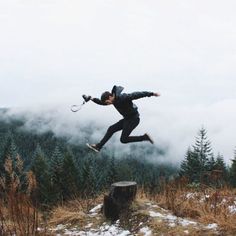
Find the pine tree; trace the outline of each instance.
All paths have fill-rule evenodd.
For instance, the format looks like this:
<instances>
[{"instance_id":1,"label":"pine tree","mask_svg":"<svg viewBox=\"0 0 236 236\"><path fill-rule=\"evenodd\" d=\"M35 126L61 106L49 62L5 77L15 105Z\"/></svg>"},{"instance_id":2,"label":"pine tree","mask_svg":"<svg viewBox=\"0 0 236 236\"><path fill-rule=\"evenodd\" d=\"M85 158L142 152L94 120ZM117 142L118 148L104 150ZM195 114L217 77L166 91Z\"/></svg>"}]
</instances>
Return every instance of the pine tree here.
<instances>
[{"instance_id":1,"label":"pine tree","mask_svg":"<svg viewBox=\"0 0 236 236\"><path fill-rule=\"evenodd\" d=\"M215 168L216 170L220 170L224 173L228 172L227 171L226 164L225 164L223 156L219 153L218 153L215 163Z\"/></svg>"},{"instance_id":2,"label":"pine tree","mask_svg":"<svg viewBox=\"0 0 236 236\"><path fill-rule=\"evenodd\" d=\"M227 168L226 163L225 164L224 159L223 157L219 152L216 159L215 167L215 171L216 170L222 171L222 178L224 182L228 182L229 178L229 172Z\"/></svg>"},{"instance_id":3,"label":"pine tree","mask_svg":"<svg viewBox=\"0 0 236 236\"><path fill-rule=\"evenodd\" d=\"M17 157L19 156L17 152L17 147L14 141L13 136L11 132L8 132L6 139L5 145L4 147L2 156L0 158L0 178L3 177L1 178L5 179L5 188L7 192L9 188L13 178L18 178L17 173L16 175L15 170L17 170L17 165L16 167L17 161ZM10 167L11 171L8 171L6 166L7 162L9 164L10 162ZM21 178L23 177L21 176L20 176Z\"/></svg>"},{"instance_id":4,"label":"pine tree","mask_svg":"<svg viewBox=\"0 0 236 236\"><path fill-rule=\"evenodd\" d=\"M30 170L32 170L35 176L37 182L36 193L36 197L40 204L50 204L52 199L50 179L49 171L49 167L47 159L39 144L38 144L34 153L32 162L31 163Z\"/></svg>"},{"instance_id":5,"label":"pine tree","mask_svg":"<svg viewBox=\"0 0 236 236\"><path fill-rule=\"evenodd\" d=\"M212 156L211 155L207 161L206 166L206 170L209 171L215 170L216 166L216 161L213 155Z\"/></svg>"},{"instance_id":6,"label":"pine tree","mask_svg":"<svg viewBox=\"0 0 236 236\"><path fill-rule=\"evenodd\" d=\"M5 172L4 165L7 158L11 158L11 159L13 162L13 167L15 167L16 158L18 154L17 149L17 147L14 140L12 133L8 133L6 140L6 141L2 156L0 158L0 174L1 176L4 175Z\"/></svg>"},{"instance_id":7,"label":"pine tree","mask_svg":"<svg viewBox=\"0 0 236 236\"><path fill-rule=\"evenodd\" d=\"M50 177L52 189L53 196L53 200L56 202L60 200L63 200L63 173L63 156L58 146L57 144L52 155L50 163Z\"/></svg>"},{"instance_id":8,"label":"pine tree","mask_svg":"<svg viewBox=\"0 0 236 236\"><path fill-rule=\"evenodd\" d=\"M192 149L189 148L186 154L185 159L181 164L181 166L180 175L188 177L191 182L199 182L201 181L205 171L209 171L210 168L213 168L215 162L214 159L211 147L211 145L210 141L208 141L207 137L207 133L205 129L201 128L196 139L195 143L192 148Z\"/></svg>"},{"instance_id":9,"label":"pine tree","mask_svg":"<svg viewBox=\"0 0 236 236\"><path fill-rule=\"evenodd\" d=\"M63 187L63 197L67 199L72 197L77 194L78 188L78 180L79 182L78 175L78 170L75 164L75 163L73 155L70 151L67 151L63 159L62 175Z\"/></svg>"},{"instance_id":10,"label":"pine tree","mask_svg":"<svg viewBox=\"0 0 236 236\"><path fill-rule=\"evenodd\" d=\"M203 128L201 128L198 134L198 137L196 138L196 142L194 146L193 147L193 152L196 153L200 162L200 172L207 170L207 163L212 156L213 156L211 147L211 143L210 142L207 138L207 131Z\"/></svg>"},{"instance_id":11,"label":"pine tree","mask_svg":"<svg viewBox=\"0 0 236 236\"><path fill-rule=\"evenodd\" d=\"M94 164L94 160L92 160L92 157L87 157L83 164L82 169L81 177L82 177L81 181L81 185L80 192L81 192L83 196L87 197L92 196L94 196L96 192L96 184L97 180L96 178Z\"/></svg>"},{"instance_id":12,"label":"pine tree","mask_svg":"<svg viewBox=\"0 0 236 236\"><path fill-rule=\"evenodd\" d=\"M236 187L236 150L235 148L234 154L234 158L232 160L232 164L230 168L230 182L233 187Z\"/></svg>"},{"instance_id":13,"label":"pine tree","mask_svg":"<svg viewBox=\"0 0 236 236\"><path fill-rule=\"evenodd\" d=\"M109 157L109 162L107 167L105 168L107 168L107 172L106 181L108 186L109 186L113 183L117 181L118 176L116 167L114 155L110 158Z\"/></svg>"},{"instance_id":14,"label":"pine tree","mask_svg":"<svg viewBox=\"0 0 236 236\"><path fill-rule=\"evenodd\" d=\"M180 176L186 176L189 180L191 182L199 182L200 178L200 174L199 171L201 163L200 162L198 158L198 155L189 148L185 156L185 160L183 162L182 160L180 171Z\"/></svg>"}]
</instances>

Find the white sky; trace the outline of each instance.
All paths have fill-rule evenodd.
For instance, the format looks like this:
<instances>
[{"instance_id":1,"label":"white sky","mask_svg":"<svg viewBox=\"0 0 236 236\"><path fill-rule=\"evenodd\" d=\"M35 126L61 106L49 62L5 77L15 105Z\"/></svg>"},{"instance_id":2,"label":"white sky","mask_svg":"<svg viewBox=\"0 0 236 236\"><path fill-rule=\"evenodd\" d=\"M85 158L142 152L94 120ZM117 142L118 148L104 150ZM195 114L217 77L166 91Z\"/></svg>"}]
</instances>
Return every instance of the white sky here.
<instances>
[{"instance_id":1,"label":"white sky","mask_svg":"<svg viewBox=\"0 0 236 236\"><path fill-rule=\"evenodd\" d=\"M110 90L114 84L123 85L128 92L139 90L158 91L163 96L137 102L143 114L143 125L139 129L149 130L161 142L170 142L173 152L182 157L189 145L193 144L195 135L203 124L207 129L209 138L212 142L214 150L223 154L227 160L233 157L233 151L235 147L236 113L236 97L235 93L236 83L236 1L228 0L103 0L0 0L0 107L24 107L31 106L40 107L60 105L65 106L79 102L83 93L99 96L103 90ZM96 119L102 119L99 115L99 108L91 105L87 107L88 114L96 113Z\"/></svg>"}]
</instances>

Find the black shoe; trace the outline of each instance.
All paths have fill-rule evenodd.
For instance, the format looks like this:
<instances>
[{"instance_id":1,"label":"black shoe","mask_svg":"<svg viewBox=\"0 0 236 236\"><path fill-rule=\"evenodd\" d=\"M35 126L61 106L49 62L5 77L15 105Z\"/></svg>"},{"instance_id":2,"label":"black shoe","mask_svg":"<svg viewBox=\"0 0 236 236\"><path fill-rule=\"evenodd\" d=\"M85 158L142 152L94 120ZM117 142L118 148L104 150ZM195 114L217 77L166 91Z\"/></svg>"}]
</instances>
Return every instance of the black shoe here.
<instances>
[{"instance_id":1,"label":"black shoe","mask_svg":"<svg viewBox=\"0 0 236 236\"><path fill-rule=\"evenodd\" d=\"M87 143L86 145L92 150L98 153L100 151L100 147L99 149L96 144L91 144Z\"/></svg>"},{"instance_id":2,"label":"black shoe","mask_svg":"<svg viewBox=\"0 0 236 236\"><path fill-rule=\"evenodd\" d=\"M150 135L146 133L145 136L146 140L150 142L152 144L154 144L154 142Z\"/></svg>"}]
</instances>

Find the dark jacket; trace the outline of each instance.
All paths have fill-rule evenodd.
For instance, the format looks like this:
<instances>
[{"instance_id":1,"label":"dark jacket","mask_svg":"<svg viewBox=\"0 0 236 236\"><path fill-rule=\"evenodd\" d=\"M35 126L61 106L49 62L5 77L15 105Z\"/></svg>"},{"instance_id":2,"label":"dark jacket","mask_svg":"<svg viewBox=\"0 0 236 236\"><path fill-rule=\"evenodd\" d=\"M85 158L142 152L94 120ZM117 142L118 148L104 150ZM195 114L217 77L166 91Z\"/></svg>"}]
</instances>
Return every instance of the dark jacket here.
<instances>
[{"instance_id":1,"label":"dark jacket","mask_svg":"<svg viewBox=\"0 0 236 236\"><path fill-rule=\"evenodd\" d=\"M134 92L129 94L123 93L122 92L124 88L120 86L114 86L111 93L116 96L113 104L114 106L121 115L125 118L129 118L139 116L138 108L137 107L132 101L133 100L145 97L148 97L153 96L153 92ZM93 102L100 105L108 105L104 103L101 100L97 98L93 98Z\"/></svg>"}]
</instances>

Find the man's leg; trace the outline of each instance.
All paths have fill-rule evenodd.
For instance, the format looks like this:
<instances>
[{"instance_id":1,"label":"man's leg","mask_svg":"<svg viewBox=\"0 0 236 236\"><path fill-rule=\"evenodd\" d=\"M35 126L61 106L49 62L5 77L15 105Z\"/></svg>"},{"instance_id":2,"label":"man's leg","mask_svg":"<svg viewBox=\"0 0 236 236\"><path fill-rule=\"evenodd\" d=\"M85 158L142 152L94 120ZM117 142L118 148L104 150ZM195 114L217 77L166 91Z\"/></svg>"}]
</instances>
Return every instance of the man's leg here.
<instances>
[{"instance_id":1,"label":"man's leg","mask_svg":"<svg viewBox=\"0 0 236 236\"><path fill-rule=\"evenodd\" d=\"M137 127L140 121L140 118L138 117L134 117L136 118L129 119L125 119L124 122L123 129L120 140L122 143L137 142L145 141L149 141L147 134L140 136L129 136L132 131Z\"/></svg>"},{"instance_id":2,"label":"man's leg","mask_svg":"<svg viewBox=\"0 0 236 236\"><path fill-rule=\"evenodd\" d=\"M105 135L102 139L97 145L96 143L96 147L100 150L111 137L114 133L123 129L123 127L124 119L121 120L113 125L109 127Z\"/></svg>"}]
</instances>

